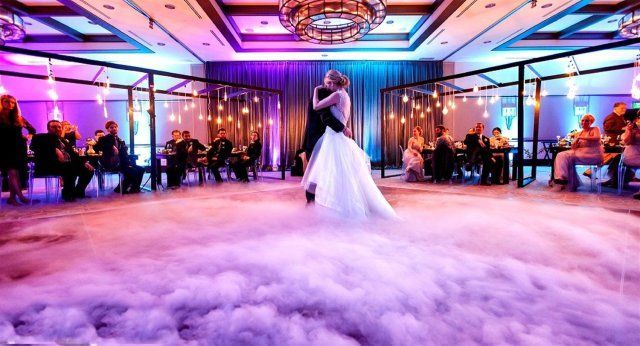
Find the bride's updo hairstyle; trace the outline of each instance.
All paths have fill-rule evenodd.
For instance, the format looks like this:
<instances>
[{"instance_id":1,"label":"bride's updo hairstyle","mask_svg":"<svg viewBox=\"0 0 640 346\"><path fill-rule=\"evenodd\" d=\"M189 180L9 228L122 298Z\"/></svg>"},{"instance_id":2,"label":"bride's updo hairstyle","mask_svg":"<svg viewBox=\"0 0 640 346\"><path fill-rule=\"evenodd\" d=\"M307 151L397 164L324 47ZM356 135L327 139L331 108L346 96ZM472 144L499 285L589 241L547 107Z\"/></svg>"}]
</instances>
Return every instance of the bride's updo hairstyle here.
<instances>
[{"instance_id":1,"label":"bride's updo hairstyle","mask_svg":"<svg viewBox=\"0 0 640 346\"><path fill-rule=\"evenodd\" d=\"M335 84L344 88L348 87L350 83L350 81L348 77L340 72L336 70L329 70L326 74L326 78L330 79Z\"/></svg>"}]
</instances>

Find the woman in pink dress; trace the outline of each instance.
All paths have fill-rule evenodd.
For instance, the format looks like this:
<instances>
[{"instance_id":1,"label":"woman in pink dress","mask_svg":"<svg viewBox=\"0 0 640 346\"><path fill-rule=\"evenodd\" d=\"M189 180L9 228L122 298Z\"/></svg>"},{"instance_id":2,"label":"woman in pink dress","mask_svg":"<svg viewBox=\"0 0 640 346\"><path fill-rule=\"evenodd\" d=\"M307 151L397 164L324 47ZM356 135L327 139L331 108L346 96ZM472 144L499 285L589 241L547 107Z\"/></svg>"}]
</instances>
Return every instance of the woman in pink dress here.
<instances>
[{"instance_id":1,"label":"woman in pink dress","mask_svg":"<svg viewBox=\"0 0 640 346\"><path fill-rule=\"evenodd\" d=\"M604 151L601 142L601 135L598 127L590 126L594 123L595 119L591 114L585 114L581 119L581 129L576 136L569 151L560 152L557 156L554 166L554 183L560 186L560 190L567 188L571 191L575 191L580 184L580 180L575 168L575 164L590 165L602 164L604 157Z\"/></svg>"},{"instance_id":2,"label":"woman in pink dress","mask_svg":"<svg viewBox=\"0 0 640 346\"><path fill-rule=\"evenodd\" d=\"M409 140L406 149L403 154L403 161L405 169L405 179L407 182L424 181L424 176L423 171L424 161L421 154L422 147L424 146L425 140L423 136L422 138L423 131L420 126L416 126L413 130L413 135Z\"/></svg>"}]
</instances>

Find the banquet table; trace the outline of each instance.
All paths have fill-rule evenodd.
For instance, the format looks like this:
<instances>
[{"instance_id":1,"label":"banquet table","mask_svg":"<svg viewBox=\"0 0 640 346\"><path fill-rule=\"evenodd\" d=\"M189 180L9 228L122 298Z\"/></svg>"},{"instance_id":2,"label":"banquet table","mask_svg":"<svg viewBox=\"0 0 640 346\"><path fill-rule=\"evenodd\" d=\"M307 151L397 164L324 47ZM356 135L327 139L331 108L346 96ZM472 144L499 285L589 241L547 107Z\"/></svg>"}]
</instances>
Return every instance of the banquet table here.
<instances>
[{"instance_id":1,"label":"banquet table","mask_svg":"<svg viewBox=\"0 0 640 346\"><path fill-rule=\"evenodd\" d=\"M508 183L510 180L509 172L510 160L510 154L513 150L518 148L510 147L504 147L500 148L491 148L491 152L494 154L504 154L503 175L502 173L504 183ZM428 156L433 155L435 148L433 147L425 147L422 151L422 155L425 160ZM466 161L466 149L457 147L454 152L456 157L461 156L465 156L464 161ZM514 164L512 175L513 175L512 179L516 179L517 170Z\"/></svg>"}]
</instances>

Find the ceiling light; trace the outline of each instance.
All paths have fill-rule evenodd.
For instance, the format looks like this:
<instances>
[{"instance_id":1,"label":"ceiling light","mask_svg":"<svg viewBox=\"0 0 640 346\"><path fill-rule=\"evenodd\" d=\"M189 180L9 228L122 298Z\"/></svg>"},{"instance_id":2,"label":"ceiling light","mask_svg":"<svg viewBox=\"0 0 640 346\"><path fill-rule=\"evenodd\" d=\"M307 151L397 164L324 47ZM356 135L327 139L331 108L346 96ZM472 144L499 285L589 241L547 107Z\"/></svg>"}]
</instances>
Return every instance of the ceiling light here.
<instances>
[{"instance_id":1,"label":"ceiling light","mask_svg":"<svg viewBox=\"0 0 640 346\"><path fill-rule=\"evenodd\" d=\"M328 54L323 54L320 56L324 57L328 57Z\"/></svg>"},{"instance_id":2,"label":"ceiling light","mask_svg":"<svg viewBox=\"0 0 640 346\"><path fill-rule=\"evenodd\" d=\"M98 24L92 21L87 21L88 24L94 25L98 25Z\"/></svg>"},{"instance_id":3,"label":"ceiling light","mask_svg":"<svg viewBox=\"0 0 640 346\"><path fill-rule=\"evenodd\" d=\"M30 22L24 22L24 25L29 25L27 26L34 25Z\"/></svg>"},{"instance_id":4,"label":"ceiling light","mask_svg":"<svg viewBox=\"0 0 640 346\"><path fill-rule=\"evenodd\" d=\"M205 42L204 44L203 42L203 46L210 46L210 43Z\"/></svg>"},{"instance_id":5,"label":"ceiling light","mask_svg":"<svg viewBox=\"0 0 640 346\"><path fill-rule=\"evenodd\" d=\"M448 41L444 41L439 44L444 45L448 44Z\"/></svg>"},{"instance_id":6,"label":"ceiling light","mask_svg":"<svg viewBox=\"0 0 640 346\"><path fill-rule=\"evenodd\" d=\"M394 22L393 20L392 20L385 21L387 22L385 23L390 25L395 23Z\"/></svg>"},{"instance_id":7,"label":"ceiling light","mask_svg":"<svg viewBox=\"0 0 640 346\"><path fill-rule=\"evenodd\" d=\"M261 25L268 25L269 24L268 21L261 21L261 23L260 21Z\"/></svg>"},{"instance_id":8,"label":"ceiling light","mask_svg":"<svg viewBox=\"0 0 640 346\"><path fill-rule=\"evenodd\" d=\"M279 0L279 16L281 24L289 31L295 34L302 40L318 44L340 44L358 40L377 27L383 22L387 13L387 0L356 0L352 1L342 0L335 0L319 2L314 0ZM339 21L339 25L329 25L325 23L329 19Z\"/></svg>"},{"instance_id":9,"label":"ceiling light","mask_svg":"<svg viewBox=\"0 0 640 346\"><path fill-rule=\"evenodd\" d=\"M614 23L618 21L617 19L610 19L612 20L608 20L607 23Z\"/></svg>"},{"instance_id":10,"label":"ceiling light","mask_svg":"<svg viewBox=\"0 0 640 346\"><path fill-rule=\"evenodd\" d=\"M487 41L482 42L485 44L487 44L493 42L491 40L487 40Z\"/></svg>"},{"instance_id":11,"label":"ceiling light","mask_svg":"<svg viewBox=\"0 0 640 346\"><path fill-rule=\"evenodd\" d=\"M553 4L549 3L547 4L545 4L540 7L544 9L551 7Z\"/></svg>"},{"instance_id":12,"label":"ceiling light","mask_svg":"<svg viewBox=\"0 0 640 346\"><path fill-rule=\"evenodd\" d=\"M494 3L490 3L486 5L485 6L486 9L495 7L496 4Z\"/></svg>"},{"instance_id":13,"label":"ceiling light","mask_svg":"<svg viewBox=\"0 0 640 346\"><path fill-rule=\"evenodd\" d=\"M165 4L164 7L168 9L173 10L175 9L175 6L172 4Z\"/></svg>"},{"instance_id":14,"label":"ceiling light","mask_svg":"<svg viewBox=\"0 0 640 346\"><path fill-rule=\"evenodd\" d=\"M159 46L164 46L167 44L160 42L156 44Z\"/></svg>"},{"instance_id":15,"label":"ceiling light","mask_svg":"<svg viewBox=\"0 0 640 346\"><path fill-rule=\"evenodd\" d=\"M106 4L102 6L104 7L103 8L110 10L114 10L115 9L114 6Z\"/></svg>"}]
</instances>

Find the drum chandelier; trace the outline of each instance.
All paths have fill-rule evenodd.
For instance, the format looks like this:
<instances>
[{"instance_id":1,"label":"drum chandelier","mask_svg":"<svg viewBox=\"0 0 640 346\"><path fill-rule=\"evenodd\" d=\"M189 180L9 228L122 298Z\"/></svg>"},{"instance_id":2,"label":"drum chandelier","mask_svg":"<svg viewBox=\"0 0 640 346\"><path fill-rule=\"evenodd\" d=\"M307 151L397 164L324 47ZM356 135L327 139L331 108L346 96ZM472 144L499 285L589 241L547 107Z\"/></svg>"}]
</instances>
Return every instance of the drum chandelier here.
<instances>
[{"instance_id":1,"label":"drum chandelier","mask_svg":"<svg viewBox=\"0 0 640 346\"><path fill-rule=\"evenodd\" d=\"M22 40L25 36L24 24L22 19L20 16L8 9L0 6L0 45L4 45L7 41L17 41Z\"/></svg>"},{"instance_id":2,"label":"drum chandelier","mask_svg":"<svg viewBox=\"0 0 640 346\"><path fill-rule=\"evenodd\" d=\"M383 22L386 15L386 0L356 0L352 1L342 0L279 0L279 16L281 24L288 30L296 35L301 39L315 44L340 44L355 41L363 37Z\"/></svg>"},{"instance_id":3,"label":"drum chandelier","mask_svg":"<svg viewBox=\"0 0 640 346\"><path fill-rule=\"evenodd\" d=\"M640 9L635 9L637 10L632 11L619 20L618 26L618 30L621 37L626 38L636 38L640 37Z\"/></svg>"}]
</instances>

